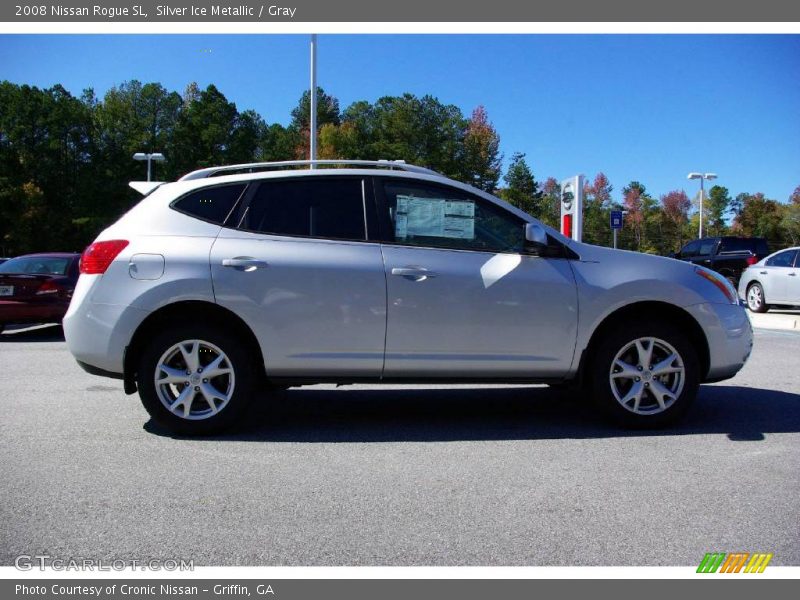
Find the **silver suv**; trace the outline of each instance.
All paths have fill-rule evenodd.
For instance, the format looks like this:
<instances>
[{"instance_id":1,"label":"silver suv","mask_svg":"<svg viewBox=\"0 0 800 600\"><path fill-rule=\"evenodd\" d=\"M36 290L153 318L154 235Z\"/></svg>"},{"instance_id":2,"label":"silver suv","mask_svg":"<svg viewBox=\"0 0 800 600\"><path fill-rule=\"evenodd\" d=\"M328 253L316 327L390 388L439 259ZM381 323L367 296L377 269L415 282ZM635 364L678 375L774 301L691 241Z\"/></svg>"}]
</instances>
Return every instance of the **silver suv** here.
<instances>
[{"instance_id":1,"label":"silver suv","mask_svg":"<svg viewBox=\"0 0 800 600\"><path fill-rule=\"evenodd\" d=\"M83 368L91 373L123 379L126 393L137 392L153 419L176 432L201 435L222 429L241 416L256 388L321 383L459 382L538 383L572 387L591 398L617 421L629 426L663 426L686 412L701 383L730 378L742 368L752 349L752 327L729 281L710 270L670 259L576 243L496 197L423 168L389 161L295 161L219 167L195 171L172 183L131 183L147 196L99 237L82 255L81 273L64 325L68 347Z\"/></svg>"}]
</instances>

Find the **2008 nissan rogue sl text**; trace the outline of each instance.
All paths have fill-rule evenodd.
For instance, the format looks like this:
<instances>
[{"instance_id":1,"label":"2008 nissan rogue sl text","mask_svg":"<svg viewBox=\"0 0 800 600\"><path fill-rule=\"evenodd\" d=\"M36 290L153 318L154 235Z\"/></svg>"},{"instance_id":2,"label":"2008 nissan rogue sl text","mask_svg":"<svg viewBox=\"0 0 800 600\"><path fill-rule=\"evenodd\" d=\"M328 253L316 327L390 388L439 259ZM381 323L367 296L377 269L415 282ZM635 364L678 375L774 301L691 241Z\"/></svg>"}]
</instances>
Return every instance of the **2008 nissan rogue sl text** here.
<instances>
[{"instance_id":1,"label":"2008 nissan rogue sl text","mask_svg":"<svg viewBox=\"0 0 800 600\"><path fill-rule=\"evenodd\" d=\"M131 183L146 196L86 249L81 260L81 274L63 325L68 348L88 372L123 379L126 393L138 393L154 421L181 434L208 434L230 425L241 415L256 388L321 383L475 382L568 384L596 402L613 420L630 427L664 426L684 415L701 383L729 379L742 368L752 349L752 328L735 291L726 279L707 269L676 260L576 243L498 198L424 168L398 162L338 161L245 164L203 169L171 183Z\"/></svg>"}]
</instances>

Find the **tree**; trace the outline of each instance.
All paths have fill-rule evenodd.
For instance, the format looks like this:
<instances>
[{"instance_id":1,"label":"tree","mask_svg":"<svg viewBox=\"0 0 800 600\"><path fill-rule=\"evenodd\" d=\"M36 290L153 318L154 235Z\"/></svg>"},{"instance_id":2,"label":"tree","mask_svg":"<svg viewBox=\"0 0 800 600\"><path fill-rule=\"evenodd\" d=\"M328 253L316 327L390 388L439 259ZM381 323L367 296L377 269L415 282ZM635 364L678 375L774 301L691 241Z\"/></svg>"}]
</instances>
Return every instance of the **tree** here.
<instances>
[{"instance_id":1,"label":"tree","mask_svg":"<svg viewBox=\"0 0 800 600\"><path fill-rule=\"evenodd\" d=\"M674 190L660 197L662 209L665 219L669 226L671 237L674 241L670 248L675 251L679 250L683 244L683 236L684 230L689 221L688 216L689 211L692 205L691 201L684 190Z\"/></svg>"},{"instance_id":2,"label":"tree","mask_svg":"<svg viewBox=\"0 0 800 600\"><path fill-rule=\"evenodd\" d=\"M310 155L310 117L311 113L310 100L310 93L307 89L302 94L297 106L291 112L292 119L289 129L293 130L292 136L299 142L294 151L294 158L301 159L307 159ZM327 125L339 126L341 119L338 99L326 93L321 87L317 87L316 93L317 103L317 124L317 135L321 128Z\"/></svg>"},{"instance_id":3,"label":"tree","mask_svg":"<svg viewBox=\"0 0 800 600\"><path fill-rule=\"evenodd\" d=\"M526 161L524 153L516 152L512 157L510 165L504 179L507 187L499 192L501 197L508 202L535 217L539 218L540 208L539 201L541 197L537 190L537 185L532 172Z\"/></svg>"},{"instance_id":4,"label":"tree","mask_svg":"<svg viewBox=\"0 0 800 600\"><path fill-rule=\"evenodd\" d=\"M586 243L599 244L607 243L610 235L609 230L611 194L613 187L605 174L600 171L591 183L587 181L584 187L583 239Z\"/></svg>"},{"instance_id":5,"label":"tree","mask_svg":"<svg viewBox=\"0 0 800 600\"><path fill-rule=\"evenodd\" d=\"M732 201L728 189L718 185L714 185L709 191L708 197L704 203L706 223L706 230L710 236L720 236L725 234L727 230L727 226L725 220L726 215L729 213Z\"/></svg>"},{"instance_id":6,"label":"tree","mask_svg":"<svg viewBox=\"0 0 800 600\"><path fill-rule=\"evenodd\" d=\"M501 156L499 151L500 137L488 119L487 112L483 106L478 106L473 112L467 125L463 143L464 147L463 165L467 181L476 187L488 192L493 192L497 186L501 172Z\"/></svg>"},{"instance_id":7,"label":"tree","mask_svg":"<svg viewBox=\"0 0 800 600\"><path fill-rule=\"evenodd\" d=\"M750 194L742 193L737 196L736 203L740 208L734 220L733 229L741 235L750 236L764 237L771 241L779 241L781 237L782 207L774 200L765 198L763 193Z\"/></svg>"},{"instance_id":8,"label":"tree","mask_svg":"<svg viewBox=\"0 0 800 600\"><path fill-rule=\"evenodd\" d=\"M174 142L168 164L176 173L184 173L198 168L229 163L228 157L232 149L236 150L239 154L237 162L251 159L241 151L246 142L235 143L238 131L243 125L235 104L231 102L213 85L209 85L206 89L200 92L199 96L183 108L178 117L174 132ZM247 122L248 126L258 126Z\"/></svg>"},{"instance_id":9,"label":"tree","mask_svg":"<svg viewBox=\"0 0 800 600\"><path fill-rule=\"evenodd\" d=\"M560 229L561 185L554 177L548 177L541 186L541 197L540 204L541 208L539 217L542 222L556 229Z\"/></svg>"}]
</instances>

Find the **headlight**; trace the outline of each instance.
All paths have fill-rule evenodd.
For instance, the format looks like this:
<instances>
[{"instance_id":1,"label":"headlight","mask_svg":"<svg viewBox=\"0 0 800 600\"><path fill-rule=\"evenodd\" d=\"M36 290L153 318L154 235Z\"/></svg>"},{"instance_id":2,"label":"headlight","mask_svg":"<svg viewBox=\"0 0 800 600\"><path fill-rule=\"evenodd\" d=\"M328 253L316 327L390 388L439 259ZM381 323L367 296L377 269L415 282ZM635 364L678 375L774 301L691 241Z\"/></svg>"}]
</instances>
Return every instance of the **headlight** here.
<instances>
[{"instance_id":1,"label":"headlight","mask_svg":"<svg viewBox=\"0 0 800 600\"><path fill-rule=\"evenodd\" d=\"M727 298L731 304L738 304L738 294L731 283L726 278L719 274L703 267L695 267L695 273L716 286Z\"/></svg>"}]
</instances>

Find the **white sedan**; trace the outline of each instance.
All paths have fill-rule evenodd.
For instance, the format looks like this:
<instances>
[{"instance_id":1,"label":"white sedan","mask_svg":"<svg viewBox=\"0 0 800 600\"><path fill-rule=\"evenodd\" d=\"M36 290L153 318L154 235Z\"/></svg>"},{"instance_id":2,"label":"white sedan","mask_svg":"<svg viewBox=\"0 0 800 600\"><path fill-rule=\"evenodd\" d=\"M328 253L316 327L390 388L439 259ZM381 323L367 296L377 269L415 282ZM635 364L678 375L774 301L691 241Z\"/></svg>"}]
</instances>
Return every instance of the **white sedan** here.
<instances>
[{"instance_id":1,"label":"white sedan","mask_svg":"<svg viewBox=\"0 0 800 600\"><path fill-rule=\"evenodd\" d=\"M800 247L794 247L779 251L768 256L745 270L740 279L738 291L740 297L746 300L747 306L751 311L762 313L767 311L772 305L781 305L800 306Z\"/></svg>"}]
</instances>

